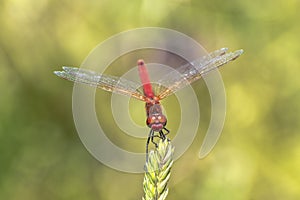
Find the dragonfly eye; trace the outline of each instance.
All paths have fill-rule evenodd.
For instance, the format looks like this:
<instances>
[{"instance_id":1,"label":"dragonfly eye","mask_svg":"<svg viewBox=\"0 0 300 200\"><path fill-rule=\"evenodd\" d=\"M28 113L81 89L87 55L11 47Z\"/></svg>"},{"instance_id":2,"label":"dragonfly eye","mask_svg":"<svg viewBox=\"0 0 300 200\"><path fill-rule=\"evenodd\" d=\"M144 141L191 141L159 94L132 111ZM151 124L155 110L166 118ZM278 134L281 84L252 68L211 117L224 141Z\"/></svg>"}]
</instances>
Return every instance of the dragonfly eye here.
<instances>
[{"instance_id":1,"label":"dragonfly eye","mask_svg":"<svg viewBox=\"0 0 300 200\"><path fill-rule=\"evenodd\" d=\"M160 116L158 116L158 120L161 120L163 118Z\"/></svg>"},{"instance_id":2,"label":"dragonfly eye","mask_svg":"<svg viewBox=\"0 0 300 200\"><path fill-rule=\"evenodd\" d=\"M153 115L151 119L154 120L157 118L154 116Z\"/></svg>"}]
</instances>

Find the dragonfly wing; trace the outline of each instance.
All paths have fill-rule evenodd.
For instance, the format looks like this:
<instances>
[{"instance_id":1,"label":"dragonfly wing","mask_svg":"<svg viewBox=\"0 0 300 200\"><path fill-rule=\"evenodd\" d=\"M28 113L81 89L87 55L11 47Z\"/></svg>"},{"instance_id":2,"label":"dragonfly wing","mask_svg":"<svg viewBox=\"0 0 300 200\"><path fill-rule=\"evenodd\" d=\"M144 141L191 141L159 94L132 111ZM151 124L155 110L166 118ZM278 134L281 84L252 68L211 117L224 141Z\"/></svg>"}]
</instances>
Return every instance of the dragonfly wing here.
<instances>
[{"instance_id":1,"label":"dragonfly wing","mask_svg":"<svg viewBox=\"0 0 300 200\"><path fill-rule=\"evenodd\" d=\"M199 59L187 64L182 66L177 69L165 75L162 79L158 81L158 89L157 87L158 94L157 96L162 99L172 94L182 88L201 78L201 76L229 62L234 60L240 56L243 52L243 50L238 50L234 52L225 53L229 50L226 48L222 48L211 53Z\"/></svg>"},{"instance_id":2,"label":"dragonfly wing","mask_svg":"<svg viewBox=\"0 0 300 200\"><path fill-rule=\"evenodd\" d=\"M195 66L201 75L205 74L223 65L227 64L227 63L236 59L243 53L243 50L241 49L234 52L231 52L214 57L213 57L205 63L204 64L196 60L197 61L192 62L193 66Z\"/></svg>"},{"instance_id":3,"label":"dragonfly wing","mask_svg":"<svg viewBox=\"0 0 300 200\"><path fill-rule=\"evenodd\" d=\"M67 67L63 66L63 71L55 71L54 73L58 76L65 79L78 83L83 83L94 87L103 89L104 90L129 96L133 97L139 100L145 101L146 97L139 91L137 90L140 86L140 85L136 83L123 78L107 75L102 74L89 70L79 68L71 67Z\"/></svg>"}]
</instances>

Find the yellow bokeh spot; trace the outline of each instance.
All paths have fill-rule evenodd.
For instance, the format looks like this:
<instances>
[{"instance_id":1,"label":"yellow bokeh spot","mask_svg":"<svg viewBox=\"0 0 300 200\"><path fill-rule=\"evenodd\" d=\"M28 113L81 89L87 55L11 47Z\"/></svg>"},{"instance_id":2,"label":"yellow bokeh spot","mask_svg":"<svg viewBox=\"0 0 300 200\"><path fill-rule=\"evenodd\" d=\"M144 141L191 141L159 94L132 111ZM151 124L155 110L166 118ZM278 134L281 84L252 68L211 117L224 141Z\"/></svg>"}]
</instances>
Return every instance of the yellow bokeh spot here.
<instances>
[{"instance_id":1,"label":"yellow bokeh spot","mask_svg":"<svg viewBox=\"0 0 300 200\"><path fill-rule=\"evenodd\" d=\"M254 122L257 116L258 110L258 106L255 101L254 97L251 93L247 93L246 89L239 85L233 85L227 89L227 111L235 113L230 116L231 118L232 120L241 124L241 125L248 126ZM236 119L232 119L234 117Z\"/></svg>"}]
</instances>

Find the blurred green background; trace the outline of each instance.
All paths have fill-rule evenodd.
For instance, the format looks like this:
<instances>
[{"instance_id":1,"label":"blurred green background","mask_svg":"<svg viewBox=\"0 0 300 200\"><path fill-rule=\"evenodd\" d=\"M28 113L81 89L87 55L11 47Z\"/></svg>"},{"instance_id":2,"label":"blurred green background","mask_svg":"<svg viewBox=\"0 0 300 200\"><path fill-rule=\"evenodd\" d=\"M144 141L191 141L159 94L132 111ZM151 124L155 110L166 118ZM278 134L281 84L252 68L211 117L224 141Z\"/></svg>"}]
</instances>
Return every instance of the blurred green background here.
<instances>
[{"instance_id":1,"label":"blurred green background","mask_svg":"<svg viewBox=\"0 0 300 200\"><path fill-rule=\"evenodd\" d=\"M300 92L299 67L300 45L299 0L278 1L238 0L221 1L217 0L206 1L188 0L160 1L156 0L132 1L120 1L22 0L1 0L0 5L0 199L14 200L57 199L67 200L131 199L140 199L143 194L142 189L143 174L132 174L119 172L102 165L90 155L80 141L74 125L72 113L72 83L57 78L52 72L64 65L78 66L95 46L109 37L122 31L145 26L155 26L173 29L184 33L198 41L209 51L228 46L232 50L243 48L246 52L237 60L221 70L227 94L227 116L222 136L211 154L203 160L198 159L199 148L209 123L210 116L209 95L203 81L192 84L200 100L201 120L198 135L186 154L175 163L172 173L168 199L248 200L293 200L300 199L300 138L299 133L300 123ZM110 136L116 143L133 150L130 140L123 142L121 132L114 124L108 106L104 106L101 111L109 115L109 120L101 115L101 123L107 126L116 135ZM98 104L110 105L110 93L98 91L104 98L97 98ZM144 113L144 104L134 102L140 110L132 112ZM145 140L139 140L139 151L144 149ZM172 107L168 107L168 116L173 116ZM169 119L168 125L176 128L176 124ZM145 119L137 117L137 121L143 125ZM110 72L119 70L111 66Z\"/></svg>"}]
</instances>

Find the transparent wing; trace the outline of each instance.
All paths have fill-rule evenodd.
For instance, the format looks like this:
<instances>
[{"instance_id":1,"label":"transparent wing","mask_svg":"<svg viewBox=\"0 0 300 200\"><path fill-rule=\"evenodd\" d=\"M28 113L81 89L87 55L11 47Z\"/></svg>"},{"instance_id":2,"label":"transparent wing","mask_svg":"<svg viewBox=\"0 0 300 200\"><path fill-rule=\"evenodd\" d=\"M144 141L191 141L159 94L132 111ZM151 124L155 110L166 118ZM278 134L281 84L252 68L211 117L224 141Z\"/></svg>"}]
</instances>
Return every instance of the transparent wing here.
<instances>
[{"instance_id":1,"label":"transparent wing","mask_svg":"<svg viewBox=\"0 0 300 200\"><path fill-rule=\"evenodd\" d=\"M172 94L182 88L201 78L201 76L229 62L234 60L240 56L243 52L243 50L239 50L232 52L226 53L228 50L228 48L222 48L211 53L199 59L187 64L182 66L171 72L167 74L161 79L158 81L157 92L159 98L162 99Z\"/></svg>"},{"instance_id":2,"label":"transparent wing","mask_svg":"<svg viewBox=\"0 0 300 200\"><path fill-rule=\"evenodd\" d=\"M145 101L147 99L146 98L141 92L137 90L140 86L140 85L136 83L123 78L107 75L102 74L89 70L79 68L67 67L63 67L63 71L56 71L53 73L60 77L77 83L82 83L98 88L108 91L125 95L133 97L139 100Z\"/></svg>"}]
</instances>

